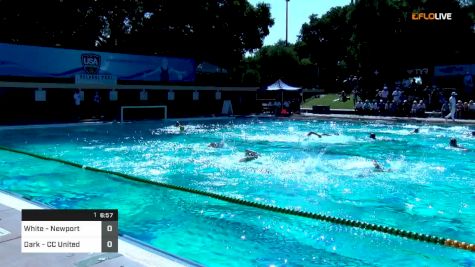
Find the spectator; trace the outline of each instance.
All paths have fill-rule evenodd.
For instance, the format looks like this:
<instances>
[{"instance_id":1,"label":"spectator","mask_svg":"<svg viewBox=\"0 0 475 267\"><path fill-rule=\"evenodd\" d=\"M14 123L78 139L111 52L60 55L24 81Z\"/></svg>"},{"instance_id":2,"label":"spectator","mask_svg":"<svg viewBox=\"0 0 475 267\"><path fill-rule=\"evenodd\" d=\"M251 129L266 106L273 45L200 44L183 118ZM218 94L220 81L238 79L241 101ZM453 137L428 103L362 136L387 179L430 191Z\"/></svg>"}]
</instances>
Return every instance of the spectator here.
<instances>
[{"instance_id":1,"label":"spectator","mask_svg":"<svg viewBox=\"0 0 475 267\"><path fill-rule=\"evenodd\" d=\"M384 99L380 99L380 102L378 104L378 110L379 114L384 115L385 115L386 112L384 111L386 111L385 106L385 101L382 100Z\"/></svg>"},{"instance_id":2,"label":"spectator","mask_svg":"<svg viewBox=\"0 0 475 267\"><path fill-rule=\"evenodd\" d=\"M463 104L461 100L458 100L456 106L456 112L457 116L455 117L459 118L462 118L463 116Z\"/></svg>"},{"instance_id":3,"label":"spectator","mask_svg":"<svg viewBox=\"0 0 475 267\"><path fill-rule=\"evenodd\" d=\"M379 94L380 99L384 100L383 101L383 102L387 102L388 97L389 93L388 88L389 87L385 86L384 85L383 90L380 91Z\"/></svg>"},{"instance_id":4,"label":"spectator","mask_svg":"<svg viewBox=\"0 0 475 267\"><path fill-rule=\"evenodd\" d=\"M290 106L290 104L287 100L283 102L283 107L288 109Z\"/></svg>"},{"instance_id":5,"label":"spectator","mask_svg":"<svg viewBox=\"0 0 475 267\"><path fill-rule=\"evenodd\" d=\"M290 115L291 113L290 106L290 102L286 100L286 101L283 102L283 107L281 111L281 115L282 114L282 110L284 110L288 113L284 115Z\"/></svg>"},{"instance_id":6,"label":"spectator","mask_svg":"<svg viewBox=\"0 0 475 267\"><path fill-rule=\"evenodd\" d=\"M408 116L410 112L411 104L407 101L409 100L404 100L402 105L401 106L401 115L404 116Z\"/></svg>"},{"instance_id":7,"label":"spectator","mask_svg":"<svg viewBox=\"0 0 475 267\"><path fill-rule=\"evenodd\" d=\"M448 114L450 113L449 103L446 101L444 102L443 103L441 109L441 116L444 117Z\"/></svg>"},{"instance_id":8,"label":"spectator","mask_svg":"<svg viewBox=\"0 0 475 267\"><path fill-rule=\"evenodd\" d=\"M343 90L340 95L340 101L342 102L346 102L348 99L346 94L344 90Z\"/></svg>"},{"instance_id":9,"label":"spectator","mask_svg":"<svg viewBox=\"0 0 475 267\"><path fill-rule=\"evenodd\" d=\"M395 103L397 102L391 101L389 112L391 115L395 115L397 111L398 107L399 106Z\"/></svg>"},{"instance_id":10,"label":"spectator","mask_svg":"<svg viewBox=\"0 0 475 267\"><path fill-rule=\"evenodd\" d=\"M378 104L376 100L373 100L372 107L372 113L376 115L379 113L379 109Z\"/></svg>"},{"instance_id":11,"label":"spectator","mask_svg":"<svg viewBox=\"0 0 475 267\"><path fill-rule=\"evenodd\" d=\"M358 90L356 86L355 86L353 90L352 89L353 97L353 101L355 107L358 101Z\"/></svg>"},{"instance_id":12,"label":"spectator","mask_svg":"<svg viewBox=\"0 0 475 267\"><path fill-rule=\"evenodd\" d=\"M401 95L401 90L400 92L399 87L396 87L395 91L392 93L393 99L396 104L399 104Z\"/></svg>"},{"instance_id":13,"label":"spectator","mask_svg":"<svg viewBox=\"0 0 475 267\"><path fill-rule=\"evenodd\" d=\"M362 101L358 101L355 106L355 111L358 113L362 113L363 111L363 105Z\"/></svg>"},{"instance_id":14,"label":"spectator","mask_svg":"<svg viewBox=\"0 0 475 267\"><path fill-rule=\"evenodd\" d=\"M363 106L363 110L365 114L370 114L372 109L372 106L369 100L367 99L366 99L364 104Z\"/></svg>"},{"instance_id":15,"label":"spectator","mask_svg":"<svg viewBox=\"0 0 475 267\"><path fill-rule=\"evenodd\" d=\"M276 100L273 105L274 110L274 114L277 115L280 113L281 107L281 102Z\"/></svg>"},{"instance_id":16,"label":"spectator","mask_svg":"<svg viewBox=\"0 0 475 267\"><path fill-rule=\"evenodd\" d=\"M417 106L417 116L422 117L424 117L425 116L426 106L423 100L420 100Z\"/></svg>"},{"instance_id":17,"label":"spectator","mask_svg":"<svg viewBox=\"0 0 475 267\"><path fill-rule=\"evenodd\" d=\"M417 114L417 101L414 100L412 105L410 113L412 116L416 116Z\"/></svg>"},{"instance_id":18,"label":"spectator","mask_svg":"<svg viewBox=\"0 0 475 267\"><path fill-rule=\"evenodd\" d=\"M475 112L475 104L473 100L470 100L469 103L468 107L469 111L474 112Z\"/></svg>"},{"instance_id":19,"label":"spectator","mask_svg":"<svg viewBox=\"0 0 475 267\"><path fill-rule=\"evenodd\" d=\"M438 105L442 103L439 102L439 92L438 88L434 87L436 86L434 84L430 95L429 106L430 109L433 110L437 109Z\"/></svg>"},{"instance_id":20,"label":"spectator","mask_svg":"<svg viewBox=\"0 0 475 267\"><path fill-rule=\"evenodd\" d=\"M391 102L389 101L387 101L384 108L386 113L386 114L390 114L391 112L390 113L391 107Z\"/></svg>"},{"instance_id":21,"label":"spectator","mask_svg":"<svg viewBox=\"0 0 475 267\"><path fill-rule=\"evenodd\" d=\"M468 102L464 102L463 107L463 114L465 119L472 119L472 115L469 108L469 104Z\"/></svg>"}]
</instances>

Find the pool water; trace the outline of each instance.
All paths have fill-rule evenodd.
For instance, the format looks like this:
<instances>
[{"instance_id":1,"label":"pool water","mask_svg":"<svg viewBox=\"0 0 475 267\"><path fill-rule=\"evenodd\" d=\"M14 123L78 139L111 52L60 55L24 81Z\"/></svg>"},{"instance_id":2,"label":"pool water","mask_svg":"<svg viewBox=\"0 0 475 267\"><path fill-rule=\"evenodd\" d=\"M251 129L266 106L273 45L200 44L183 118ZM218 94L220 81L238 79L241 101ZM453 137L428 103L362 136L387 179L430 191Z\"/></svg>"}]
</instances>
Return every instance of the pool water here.
<instances>
[{"instance_id":1,"label":"pool water","mask_svg":"<svg viewBox=\"0 0 475 267\"><path fill-rule=\"evenodd\" d=\"M170 123L156 122L0 131L0 145L61 158L91 166L132 174L153 180L205 190L255 201L373 223L475 243L475 174L475 139L469 135L473 128L461 126L416 125L375 122L265 120L244 119L232 121L187 121L185 133L181 133ZM40 202L59 208L118 208L120 213L120 231L159 248L209 266L402 266L475 266L473 253L363 230L279 214L149 185L142 184L7 152L0 152L0 189L19 193ZM256 161L239 162L247 148L262 154ZM456 137L459 143L470 150L466 151L448 148L448 139ZM309 131L332 134L321 138L306 135ZM375 172L372 160L377 160L386 172ZM209 148L209 142L224 142L224 148ZM377 140L368 139L369 132L377 133ZM410 134L414 128L420 128L420 134Z\"/></svg>"}]
</instances>

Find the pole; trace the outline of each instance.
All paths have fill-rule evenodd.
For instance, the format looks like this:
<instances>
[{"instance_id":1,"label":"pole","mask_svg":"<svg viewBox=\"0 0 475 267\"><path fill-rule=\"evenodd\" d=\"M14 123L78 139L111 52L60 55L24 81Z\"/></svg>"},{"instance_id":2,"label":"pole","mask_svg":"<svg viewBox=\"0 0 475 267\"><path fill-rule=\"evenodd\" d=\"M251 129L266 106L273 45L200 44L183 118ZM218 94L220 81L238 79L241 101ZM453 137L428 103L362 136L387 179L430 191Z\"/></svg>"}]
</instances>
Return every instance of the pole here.
<instances>
[{"instance_id":1,"label":"pole","mask_svg":"<svg viewBox=\"0 0 475 267\"><path fill-rule=\"evenodd\" d=\"M288 46L288 4L289 0L286 0L286 46Z\"/></svg>"},{"instance_id":2,"label":"pole","mask_svg":"<svg viewBox=\"0 0 475 267\"><path fill-rule=\"evenodd\" d=\"M281 112L283 108L283 101L284 97L283 99L284 90L281 90Z\"/></svg>"}]
</instances>

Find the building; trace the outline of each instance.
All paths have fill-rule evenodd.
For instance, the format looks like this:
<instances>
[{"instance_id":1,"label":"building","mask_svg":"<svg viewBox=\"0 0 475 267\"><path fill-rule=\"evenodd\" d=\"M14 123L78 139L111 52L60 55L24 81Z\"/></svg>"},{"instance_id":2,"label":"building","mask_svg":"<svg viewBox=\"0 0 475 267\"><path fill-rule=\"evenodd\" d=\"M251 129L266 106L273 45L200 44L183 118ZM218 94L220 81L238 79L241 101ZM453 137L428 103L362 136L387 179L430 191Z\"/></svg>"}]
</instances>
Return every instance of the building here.
<instances>
[{"instance_id":1,"label":"building","mask_svg":"<svg viewBox=\"0 0 475 267\"><path fill-rule=\"evenodd\" d=\"M183 117L220 115L225 100L231 101L234 113L243 114L254 112L257 87L227 87L212 83L198 86L195 82L197 67L194 59L159 56L150 56L101 52L21 45L0 43L0 124L20 123L73 121L78 119L101 118L109 120L119 120L122 106L166 106L168 117ZM129 119L155 119L164 117L164 110L158 109L135 109L135 112L129 111ZM79 112L75 104L74 94L78 89L81 98ZM97 92L100 99L99 103L93 102Z\"/></svg>"}]
</instances>

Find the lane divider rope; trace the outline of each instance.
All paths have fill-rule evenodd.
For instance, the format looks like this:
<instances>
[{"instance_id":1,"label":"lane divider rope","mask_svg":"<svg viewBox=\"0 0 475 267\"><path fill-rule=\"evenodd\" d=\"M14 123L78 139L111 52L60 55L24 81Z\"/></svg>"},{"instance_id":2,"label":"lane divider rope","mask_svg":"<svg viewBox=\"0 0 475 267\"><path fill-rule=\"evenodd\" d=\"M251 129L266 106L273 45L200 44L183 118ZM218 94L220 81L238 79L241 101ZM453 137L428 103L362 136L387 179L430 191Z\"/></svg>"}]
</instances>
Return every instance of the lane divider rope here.
<instances>
[{"instance_id":1,"label":"lane divider rope","mask_svg":"<svg viewBox=\"0 0 475 267\"><path fill-rule=\"evenodd\" d=\"M286 208L260 203L219 194L200 190L181 186L154 181L139 177L118 172L91 167L61 159L46 156L7 147L0 146L0 150L21 154L44 160L53 161L85 170L121 177L129 180L181 191L209 197L220 200L232 203L274 212L302 217L331 223L358 228L373 231L389 234L394 236L403 237L414 240L426 242L465 250L475 252L475 244L419 233L381 225L331 216L321 214Z\"/></svg>"}]
</instances>

